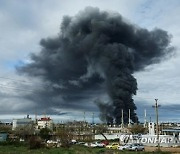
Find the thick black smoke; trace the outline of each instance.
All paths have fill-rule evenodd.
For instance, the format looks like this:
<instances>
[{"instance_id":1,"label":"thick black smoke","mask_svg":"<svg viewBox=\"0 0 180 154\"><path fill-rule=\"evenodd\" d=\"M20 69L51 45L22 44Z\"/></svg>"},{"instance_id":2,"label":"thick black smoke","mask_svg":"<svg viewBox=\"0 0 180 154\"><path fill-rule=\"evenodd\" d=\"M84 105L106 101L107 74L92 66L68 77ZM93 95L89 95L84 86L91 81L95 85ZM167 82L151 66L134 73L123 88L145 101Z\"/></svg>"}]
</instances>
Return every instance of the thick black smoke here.
<instances>
[{"instance_id":1,"label":"thick black smoke","mask_svg":"<svg viewBox=\"0 0 180 154\"><path fill-rule=\"evenodd\" d=\"M71 102L85 98L88 94L88 90L93 89L105 89L111 100L109 104L98 104L102 112L102 116L109 122L114 120L119 124L121 120L121 109L124 109L124 121L128 122L128 110L131 109L131 119L135 122L138 120L135 112L136 108L132 96L136 94L137 86L136 80L133 76L133 73L141 70L148 65L159 62L167 53L172 51L169 49L170 37L165 30L157 29L150 31L143 29L129 23L125 20L117 13L110 13L103 11L101 11L97 8L86 7L86 9L80 12L74 17L65 16L62 21L60 33L57 38L50 38L41 40L42 51L37 55L33 54L31 58L33 62L17 69L21 72L26 73L32 76L39 76L54 85L53 89L55 94L60 95L62 100L65 102ZM80 92L83 95L79 95Z\"/></svg>"}]
</instances>

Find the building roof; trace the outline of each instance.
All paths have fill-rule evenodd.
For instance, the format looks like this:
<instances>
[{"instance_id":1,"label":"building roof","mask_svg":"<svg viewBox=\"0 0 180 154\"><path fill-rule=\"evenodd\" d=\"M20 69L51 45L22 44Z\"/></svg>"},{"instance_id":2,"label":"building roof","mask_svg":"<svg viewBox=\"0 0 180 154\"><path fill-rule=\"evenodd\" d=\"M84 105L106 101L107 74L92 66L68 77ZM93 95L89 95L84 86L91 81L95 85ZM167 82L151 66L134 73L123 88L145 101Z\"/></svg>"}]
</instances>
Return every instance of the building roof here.
<instances>
[{"instance_id":1,"label":"building roof","mask_svg":"<svg viewBox=\"0 0 180 154\"><path fill-rule=\"evenodd\" d=\"M50 121L52 119L49 117L42 117L42 118L37 121Z\"/></svg>"}]
</instances>

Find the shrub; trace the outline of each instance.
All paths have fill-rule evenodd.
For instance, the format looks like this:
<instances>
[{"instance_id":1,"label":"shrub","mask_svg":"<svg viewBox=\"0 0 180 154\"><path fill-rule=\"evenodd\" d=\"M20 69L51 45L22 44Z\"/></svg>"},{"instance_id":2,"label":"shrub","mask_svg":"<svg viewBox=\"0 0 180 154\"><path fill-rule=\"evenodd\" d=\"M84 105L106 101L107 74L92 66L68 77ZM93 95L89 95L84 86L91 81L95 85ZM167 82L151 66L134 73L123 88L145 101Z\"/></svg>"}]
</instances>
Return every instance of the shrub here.
<instances>
[{"instance_id":1,"label":"shrub","mask_svg":"<svg viewBox=\"0 0 180 154\"><path fill-rule=\"evenodd\" d=\"M50 134L52 131L50 129L46 128L42 128L39 133L40 137L45 140L49 140L50 138Z\"/></svg>"},{"instance_id":2,"label":"shrub","mask_svg":"<svg viewBox=\"0 0 180 154\"><path fill-rule=\"evenodd\" d=\"M29 148L32 149L37 149L43 147L42 141L41 141L40 137L36 136L32 136L29 140Z\"/></svg>"}]
</instances>

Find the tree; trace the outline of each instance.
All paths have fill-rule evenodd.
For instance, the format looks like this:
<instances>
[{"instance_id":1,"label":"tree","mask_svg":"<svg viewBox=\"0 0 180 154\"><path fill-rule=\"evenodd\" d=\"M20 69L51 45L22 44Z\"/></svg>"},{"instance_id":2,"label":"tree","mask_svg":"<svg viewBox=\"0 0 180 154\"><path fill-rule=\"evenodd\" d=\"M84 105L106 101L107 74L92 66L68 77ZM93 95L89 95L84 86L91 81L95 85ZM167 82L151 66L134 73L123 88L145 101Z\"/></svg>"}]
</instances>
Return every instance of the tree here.
<instances>
[{"instance_id":1,"label":"tree","mask_svg":"<svg viewBox=\"0 0 180 154\"><path fill-rule=\"evenodd\" d=\"M32 136L34 133L34 127L31 125L23 125L25 126L21 126L17 127L14 131L14 135L15 134L21 138L26 139L30 136Z\"/></svg>"},{"instance_id":2,"label":"tree","mask_svg":"<svg viewBox=\"0 0 180 154\"><path fill-rule=\"evenodd\" d=\"M95 131L97 134L101 134L105 139L106 140L107 140L106 136L103 134L107 132L107 126L106 126L102 124L99 125L95 126Z\"/></svg>"},{"instance_id":3,"label":"tree","mask_svg":"<svg viewBox=\"0 0 180 154\"><path fill-rule=\"evenodd\" d=\"M70 129L66 127L59 127L58 129L57 127L56 134L59 138L61 143L62 148L63 147L69 147L70 143L71 143L72 137L71 129Z\"/></svg>"},{"instance_id":4,"label":"tree","mask_svg":"<svg viewBox=\"0 0 180 154\"><path fill-rule=\"evenodd\" d=\"M12 131L12 129L10 125L5 125L1 124L0 127L0 132L2 132L11 133Z\"/></svg>"},{"instance_id":5,"label":"tree","mask_svg":"<svg viewBox=\"0 0 180 154\"><path fill-rule=\"evenodd\" d=\"M46 127L47 128L42 128L39 133L40 137L45 140L46 140L50 139L50 135L52 131L48 128Z\"/></svg>"},{"instance_id":6,"label":"tree","mask_svg":"<svg viewBox=\"0 0 180 154\"><path fill-rule=\"evenodd\" d=\"M142 125L134 125L130 128L129 129L132 134L142 134L146 133L147 129L146 131L146 127L145 129Z\"/></svg>"},{"instance_id":7,"label":"tree","mask_svg":"<svg viewBox=\"0 0 180 154\"><path fill-rule=\"evenodd\" d=\"M32 149L37 149L42 147L43 145L41 143L41 138L37 136L31 136L29 140L29 148Z\"/></svg>"}]
</instances>

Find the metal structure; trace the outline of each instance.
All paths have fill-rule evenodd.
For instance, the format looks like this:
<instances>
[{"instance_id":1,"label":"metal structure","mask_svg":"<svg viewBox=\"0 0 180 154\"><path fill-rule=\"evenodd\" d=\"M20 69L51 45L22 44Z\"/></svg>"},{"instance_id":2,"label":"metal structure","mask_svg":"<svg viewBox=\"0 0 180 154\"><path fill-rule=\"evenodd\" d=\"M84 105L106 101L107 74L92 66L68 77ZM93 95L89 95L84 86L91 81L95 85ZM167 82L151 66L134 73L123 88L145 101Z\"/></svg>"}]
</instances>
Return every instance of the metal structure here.
<instances>
[{"instance_id":1,"label":"metal structure","mask_svg":"<svg viewBox=\"0 0 180 154\"><path fill-rule=\"evenodd\" d=\"M159 136L159 128L158 117L159 119L158 114L158 107L160 107L160 104L159 106L157 102L158 100L159 99L155 99L155 106L151 106L155 108L156 116L156 130L157 140L158 146L157 144L158 150L159 151L160 151L160 147Z\"/></svg>"}]
</instances>

